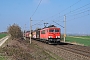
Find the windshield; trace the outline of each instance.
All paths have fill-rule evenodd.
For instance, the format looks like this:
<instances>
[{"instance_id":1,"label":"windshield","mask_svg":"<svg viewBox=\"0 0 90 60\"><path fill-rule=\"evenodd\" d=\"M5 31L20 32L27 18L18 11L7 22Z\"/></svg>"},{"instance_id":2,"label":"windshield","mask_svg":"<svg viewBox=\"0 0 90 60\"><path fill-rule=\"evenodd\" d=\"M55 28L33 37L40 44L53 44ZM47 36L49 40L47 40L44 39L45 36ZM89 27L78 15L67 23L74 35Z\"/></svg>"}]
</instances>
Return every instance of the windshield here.
<instances>
[{"instance_id":1,"label":"windshield","mask_svg":"<svg viewBox=\"0 0 90 60\"><path fill-rule=\"evenodd\" d=\"M54 32L54 30L49 30L49 32Z\"/></svg>"},{"instance_id":2,"label":"windshield","mask_svg":"<svg viewBox=\"0 0 90 60\"><path fill-rule=\"evenodd\" d=\"M49 32L59 32L59 30L57 29L50 29Z\"/></svg>"},{"instance_id":3,"label":"windshield","mask_svg":"<svg viewBox=\"0 0 90 60\"><path fill-rule=\"evenodd\" d=\"M59 30L55 30L55 32L59 32Z\"/></svg>"}]
</instances>

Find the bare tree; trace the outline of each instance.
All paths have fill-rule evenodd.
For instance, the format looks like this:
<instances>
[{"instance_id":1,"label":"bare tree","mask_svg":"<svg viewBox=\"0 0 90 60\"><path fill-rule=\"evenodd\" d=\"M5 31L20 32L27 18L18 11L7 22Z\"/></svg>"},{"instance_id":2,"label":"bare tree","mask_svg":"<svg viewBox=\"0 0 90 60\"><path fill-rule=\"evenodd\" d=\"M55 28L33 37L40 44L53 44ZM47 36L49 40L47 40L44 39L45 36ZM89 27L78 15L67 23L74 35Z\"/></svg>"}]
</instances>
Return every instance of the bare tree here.
<instances>
[{"instance_id":1,"label":"bare tree","mask_svg":"<svg viewBox=\"0 0 90 60\"><path fill-rule=\"evenodd\" d=\"M8 32L11 36L13 38L20 38L24 35L23 34L20 27L16 24L14 24L8 27Z\"/></svg>"}]
</instances>

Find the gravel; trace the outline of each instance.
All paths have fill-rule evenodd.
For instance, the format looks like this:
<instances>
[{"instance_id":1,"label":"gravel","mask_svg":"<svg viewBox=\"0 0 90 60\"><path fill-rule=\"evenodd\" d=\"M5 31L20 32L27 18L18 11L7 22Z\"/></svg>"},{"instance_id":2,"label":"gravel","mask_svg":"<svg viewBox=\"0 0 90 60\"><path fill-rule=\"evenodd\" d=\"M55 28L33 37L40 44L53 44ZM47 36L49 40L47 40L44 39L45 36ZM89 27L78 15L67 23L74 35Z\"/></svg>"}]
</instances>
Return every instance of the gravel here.
<instances>
[{"instance_id":1,"label":"gravel","mask_svg":"<svg viewBox=\"0 0 90 60\"><path fill-rule=\"evenodd\" d=\"M66 50L55 47L56 46L46 44L38 41L32 40L33 43L36 44L40 47L45 50L50 51L50 53L54 53L53 54L58 56L59 57L60 57L64 60L90 60L90 58L88 57L86 57L82 55L71 52ZM60 60L58 57L57 60ZM62 45L61 44L61 46L62 46Z\"/></svg>"}]
</instances>

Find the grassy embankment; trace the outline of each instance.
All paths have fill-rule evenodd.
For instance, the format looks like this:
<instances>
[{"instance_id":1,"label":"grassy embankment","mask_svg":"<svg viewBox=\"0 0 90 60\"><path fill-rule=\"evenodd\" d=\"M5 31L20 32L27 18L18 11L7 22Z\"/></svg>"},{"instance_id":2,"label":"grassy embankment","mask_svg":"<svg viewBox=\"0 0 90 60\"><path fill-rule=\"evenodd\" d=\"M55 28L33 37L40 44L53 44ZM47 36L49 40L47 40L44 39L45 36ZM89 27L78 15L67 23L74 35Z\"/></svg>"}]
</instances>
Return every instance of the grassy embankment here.
<instances>
[{"instance_id":1,"label":"grassy embankment","mask_svg":"<svg viewBox=\"0 0 90 60\"><path fill-rule=\"evenodd\" d=\"M5 57L1 56L0 55L0 60L6 60Z\"/></svg>"},{"instance_id":2,"label":"grassy embankment","mask_svg":"<svg viewBox=\"0 0 90 60\"><path fill-rule=\"evenodd\" d=\"M67 36L66 38L66 42L71 42L81 44L85 46L90 46L90 36Z\"/></svg>"}]
</instances>

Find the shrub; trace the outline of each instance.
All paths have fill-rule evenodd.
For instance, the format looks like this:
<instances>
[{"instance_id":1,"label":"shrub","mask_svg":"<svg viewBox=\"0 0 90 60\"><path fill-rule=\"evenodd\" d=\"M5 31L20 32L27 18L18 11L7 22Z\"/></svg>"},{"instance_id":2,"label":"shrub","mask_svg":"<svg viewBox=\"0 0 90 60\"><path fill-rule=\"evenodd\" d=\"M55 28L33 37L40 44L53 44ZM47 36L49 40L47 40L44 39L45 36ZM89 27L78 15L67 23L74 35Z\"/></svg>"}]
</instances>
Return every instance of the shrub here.
<instances>
[{"instance_id":1,"label":"shrub","mask_svg":"<svg viewBox=\"0 0 90 60\"><path fill-rule=\"evenodd\" d=\"M24 35L23 34L20 27L16 24L14 24L8 27L8 32L11 36L11 38L20 38Z\"/></svg>"}]
</instances>

